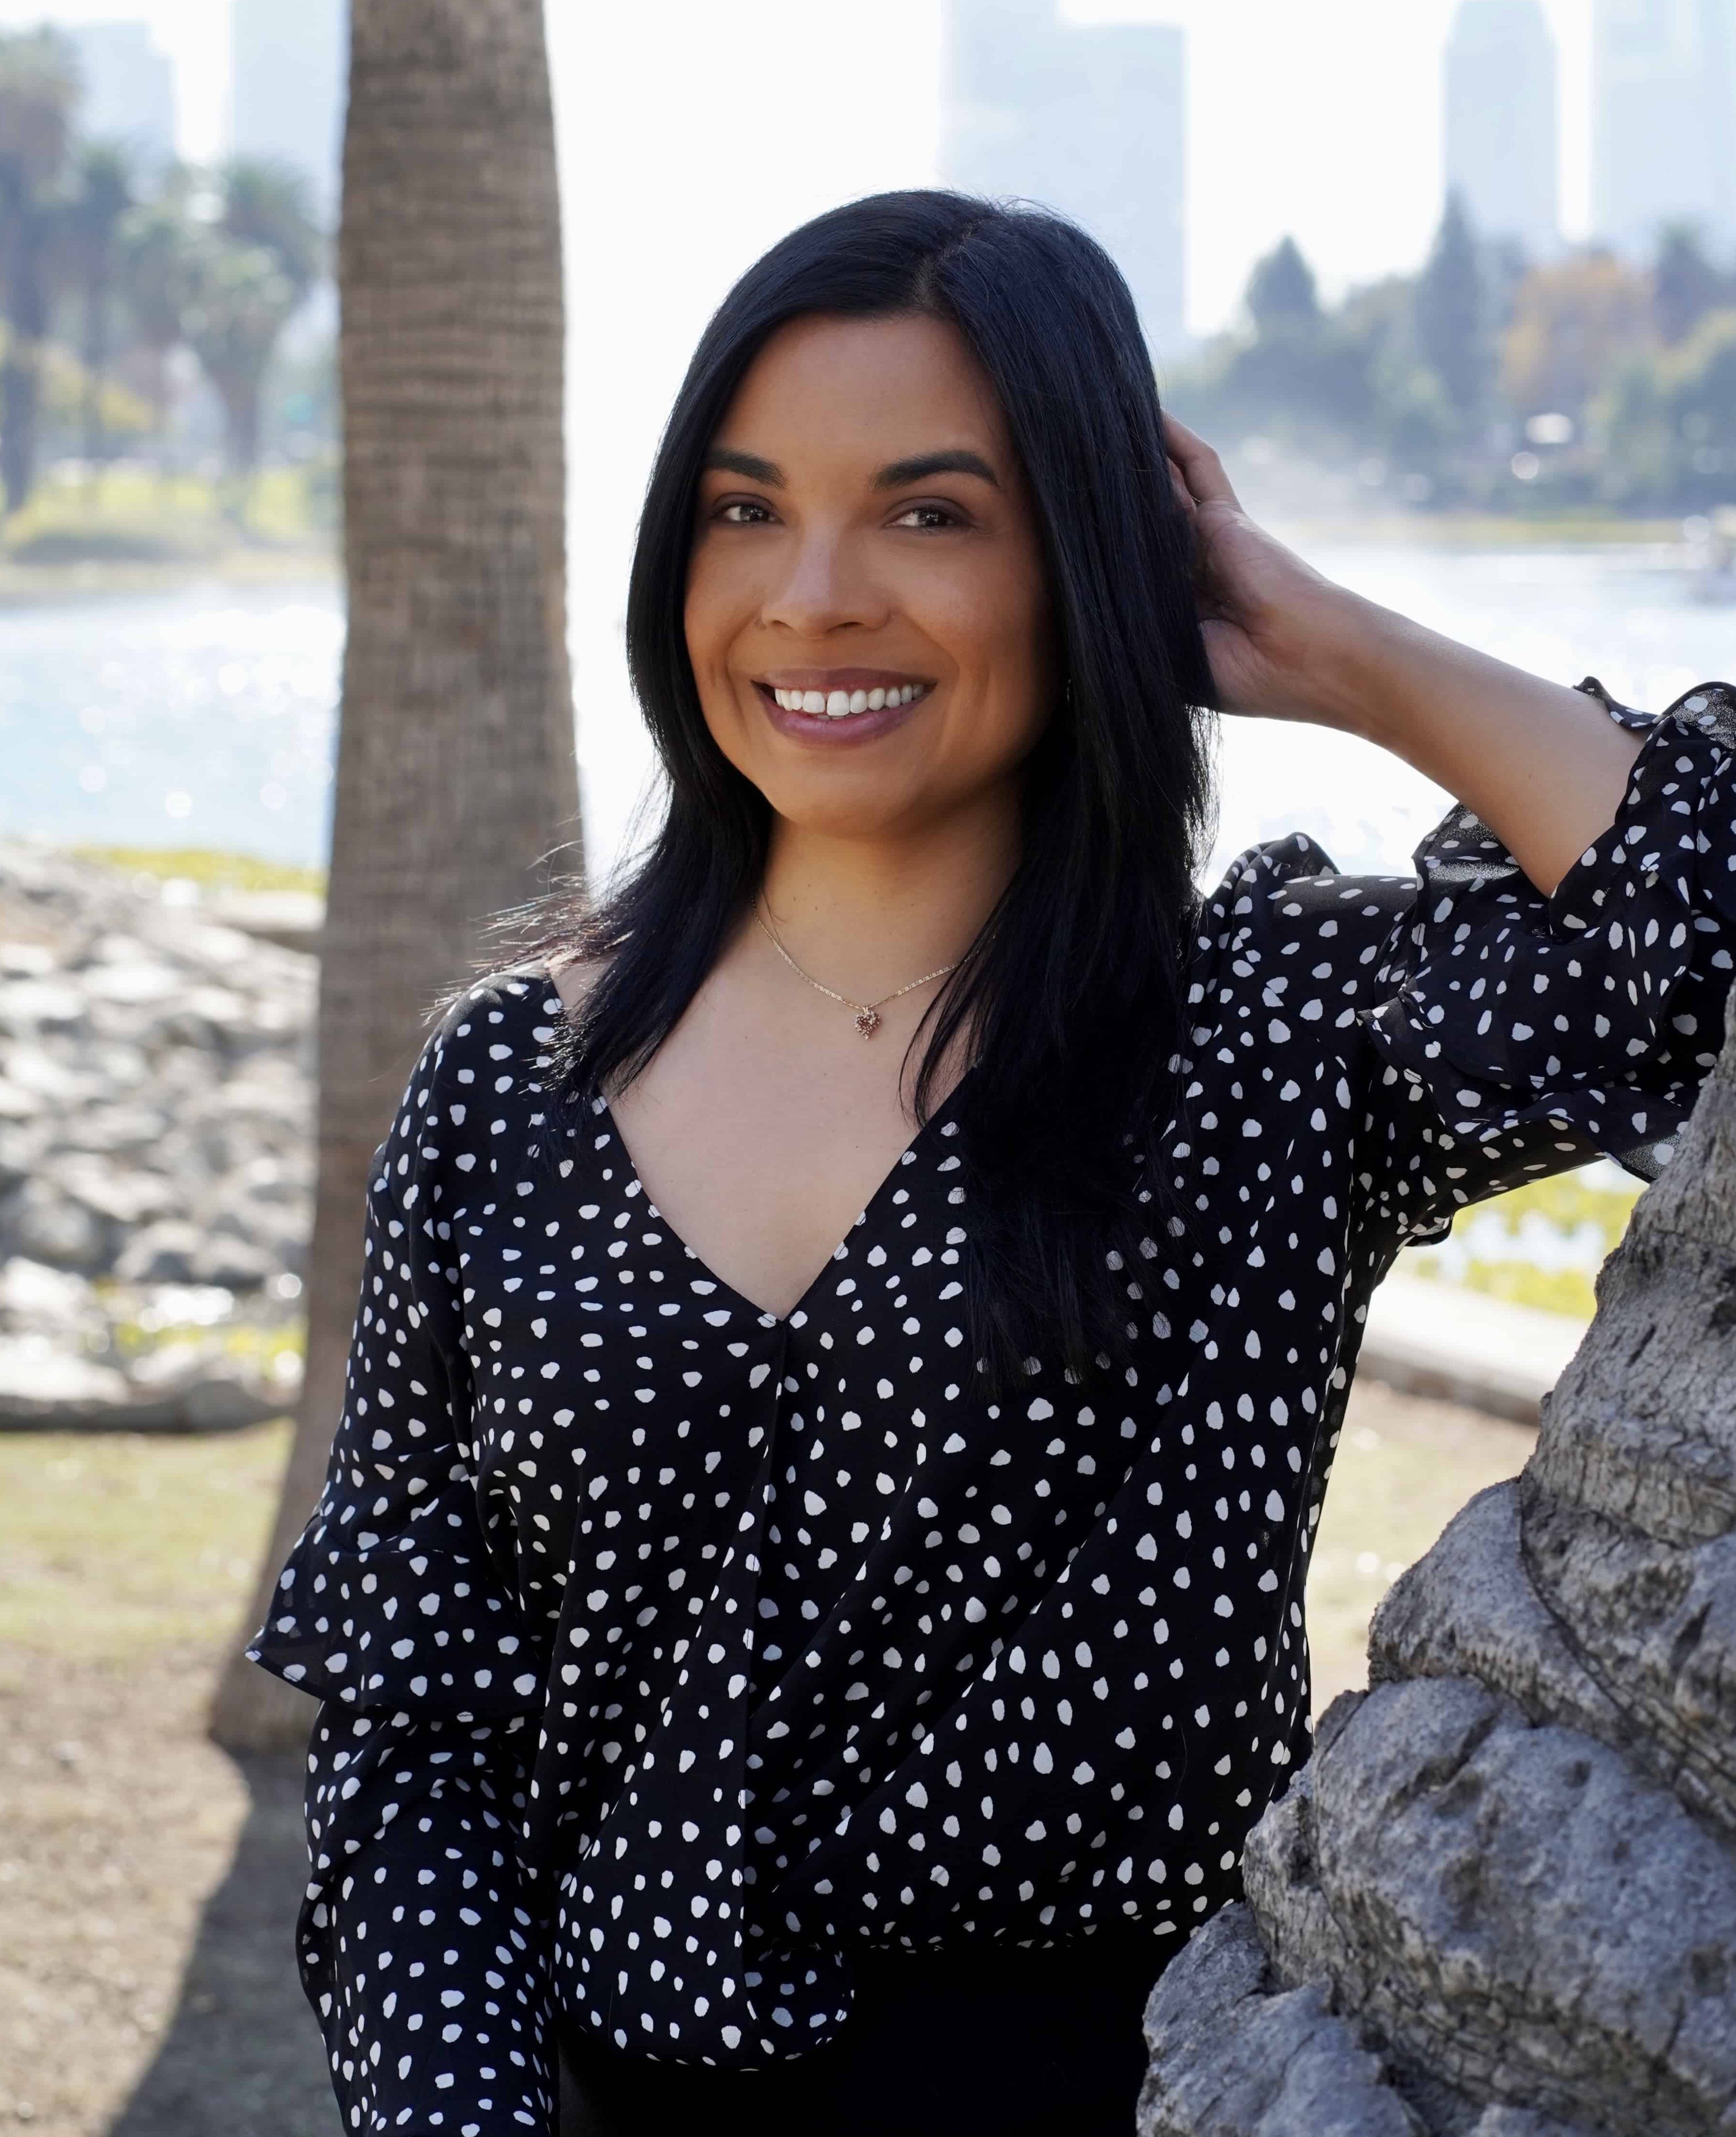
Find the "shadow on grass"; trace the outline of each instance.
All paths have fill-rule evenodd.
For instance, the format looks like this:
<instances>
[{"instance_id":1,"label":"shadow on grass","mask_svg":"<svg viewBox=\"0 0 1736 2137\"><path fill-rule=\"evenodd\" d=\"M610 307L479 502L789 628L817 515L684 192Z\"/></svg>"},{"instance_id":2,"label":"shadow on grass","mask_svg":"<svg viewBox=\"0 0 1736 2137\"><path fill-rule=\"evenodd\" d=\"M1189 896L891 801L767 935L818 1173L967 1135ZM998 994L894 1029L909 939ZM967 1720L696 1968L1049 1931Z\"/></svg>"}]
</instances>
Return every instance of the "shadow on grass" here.
<instances>
[{"instance_id":1,"label":"shadow on grass","mask_svg":"<svg viewBox=\"0 0 1736 2137\"><path fill-rule=\"evenodd\" d=\"M250 1809L229 1870L204 1910L169 2030L129 2102L110 2125L108 2137L338 2137L340 2128L317 2027L302 1995L293 1955L293 1925L307 1874L301 1808L303 1769L299 1757L238 1760L250 1795Z\"/></svg>"}]
</instances>

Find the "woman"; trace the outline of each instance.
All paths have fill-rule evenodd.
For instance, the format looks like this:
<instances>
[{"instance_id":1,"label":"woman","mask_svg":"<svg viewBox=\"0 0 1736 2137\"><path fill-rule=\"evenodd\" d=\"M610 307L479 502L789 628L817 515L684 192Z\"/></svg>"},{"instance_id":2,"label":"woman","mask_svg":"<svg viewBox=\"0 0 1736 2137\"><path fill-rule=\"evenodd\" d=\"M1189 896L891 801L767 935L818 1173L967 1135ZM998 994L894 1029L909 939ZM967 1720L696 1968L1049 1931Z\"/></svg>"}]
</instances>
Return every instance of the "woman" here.
<instances>
[{"instance_id":1,"label":"woman","mask_svg":"<svg viewBox=\"0 0 1736 2137\"><path fill-rule=\"evenodd\" d=\"M350 1390L327 1485L255 1654L325 1700L314 1732L302 1959L351 2130L549 2132L562 2061L572 2129L1090 2134L1131 2126L1143 1996L1169 1950L1233 1891L1242 1834L1307 1749L1303 1577L1369 1291L1404 1243L1439 1235L1461 1204L1602 1151L1656 1171L1713 1057L1730 958L1729 703L1714 685L1656 722L1449 645L1324 582L1245 520L1213 454L1160 414L1130 298L1106 256L1064 222L932 192L863 202L798 231L746 275L707 331L657 458L634 573L629 652L670 786L667 822L635 874L596 910L545 913L523 958L459 999L427 1046L376 1166ZM1301 837L1247 854L1208 898L1191 888L1208 801L1203 704L1353 729L1391 747L1461 797L1410 879L1349 879Z\"/></svg>"}]
</instances>

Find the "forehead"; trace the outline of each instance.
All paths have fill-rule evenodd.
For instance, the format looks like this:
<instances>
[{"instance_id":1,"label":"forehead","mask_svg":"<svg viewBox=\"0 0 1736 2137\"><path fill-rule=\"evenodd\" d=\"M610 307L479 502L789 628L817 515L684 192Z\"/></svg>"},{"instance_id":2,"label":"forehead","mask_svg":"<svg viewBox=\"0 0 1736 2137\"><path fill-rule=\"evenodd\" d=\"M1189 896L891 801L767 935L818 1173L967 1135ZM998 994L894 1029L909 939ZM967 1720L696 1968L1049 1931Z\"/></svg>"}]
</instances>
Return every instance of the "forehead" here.
<instances>
[{"instance_id":1,"label":"forehead","mask_svg":"<svg viewBox=\"0 0 1736 2137\"><path fill-rule=\"evenodd\" d=\"M724 416L714 442L761 455L793 470L806 460L863 458L876 465L940 446L970 446L997 465L1012 459L1003 417L990 382L957 329L946 321L914 313L868 319L810 315L788 323L770 338L750 368Z\"/></svg>"}]
</instances>

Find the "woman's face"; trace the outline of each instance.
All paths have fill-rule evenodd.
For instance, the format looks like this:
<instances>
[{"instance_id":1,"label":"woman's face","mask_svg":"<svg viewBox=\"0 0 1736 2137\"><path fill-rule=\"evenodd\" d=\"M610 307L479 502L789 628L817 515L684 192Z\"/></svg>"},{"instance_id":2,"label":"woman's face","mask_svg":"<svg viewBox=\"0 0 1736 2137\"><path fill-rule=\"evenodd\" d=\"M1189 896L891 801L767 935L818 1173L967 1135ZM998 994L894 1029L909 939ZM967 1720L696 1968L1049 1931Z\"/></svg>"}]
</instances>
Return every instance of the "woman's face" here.
<instances>
[{"instance_id":1,"label":"woman's face","mask_svg":"<svg viewBox=\"0 0 1736 2137\"><path fill-rule=\"evenodd\" d=\"M867 320L814 315L790 322L770 339L747 373L712 442L699 499L684 609L688 647L708 728L725 755L790 823L837 836L873 837L919 833L989 800L1015 796L1019 771L1050 713L1055 691L1048 597L1031 503L991 387L956 329L926 315L900 314Z\"/></svg>"}]
</instances>

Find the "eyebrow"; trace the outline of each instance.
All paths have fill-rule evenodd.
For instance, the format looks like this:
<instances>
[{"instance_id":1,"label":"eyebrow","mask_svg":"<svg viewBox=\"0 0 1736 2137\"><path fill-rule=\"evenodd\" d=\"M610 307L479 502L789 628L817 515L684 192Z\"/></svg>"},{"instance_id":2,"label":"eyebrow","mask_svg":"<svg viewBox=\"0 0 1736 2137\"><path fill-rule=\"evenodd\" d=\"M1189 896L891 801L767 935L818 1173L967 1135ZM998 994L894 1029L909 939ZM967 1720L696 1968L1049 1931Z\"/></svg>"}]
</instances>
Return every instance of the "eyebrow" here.
<instances>
[{"instance_id":1,"label":"eyebrow","mask_svg":"<svg viewBox=\"0 0 1736 2137\"><path fill-rule=\"evenodd\" d=\"M775 464L756 455L729 447L714 447L708 452L704 465L706 470L732 473L771 487L783 487L785 479L782 470Z\"/></svg>"},{"instance_id":2,"label":"eyebrow","mask_svg":"<svg viewBox=\"0 0 1736 2137\"><path fill-rule=\"evenodd\" d=\"M999 480L992 468L980 455L967 450L951 450L913 455L891 464L881 470L875 478L875 488L883 489L902 489L935 475L951 474L971 475L999 489Z\"/></svg>"},{"instance_id":3,"label":"eyebrow","mask_svg":"<svg viewBox=\"0 0 1736 2137\"><path fill-rule=\"evenodd\" d=\"M936 475L954 474L974 476L998 489L1001 486L992 468L980 455L969 450L946 450L910 456L887 465L874 476L874 488L883 490L901 489ZM769 487L784 487L784 472L775 464L759 456L727 446L715 446L707 453L705 470L733 474Z\"/></svg>"}]
</instances>

